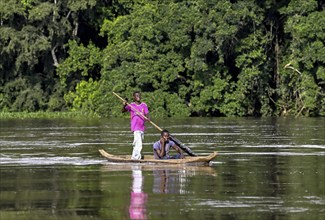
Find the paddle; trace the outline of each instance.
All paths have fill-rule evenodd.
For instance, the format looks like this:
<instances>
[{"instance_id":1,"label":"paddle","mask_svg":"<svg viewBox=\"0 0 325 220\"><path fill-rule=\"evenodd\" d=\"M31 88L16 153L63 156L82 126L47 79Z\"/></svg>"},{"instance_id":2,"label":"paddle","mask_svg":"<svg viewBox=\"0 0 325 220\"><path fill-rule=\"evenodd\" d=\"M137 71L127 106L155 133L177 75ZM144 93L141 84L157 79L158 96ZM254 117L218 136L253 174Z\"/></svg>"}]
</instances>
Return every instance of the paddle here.
<instances>
[{"instance_id":1,"label":"paddle","mask_svg":"<svg viewBox=\"0 0 325 220\"><path fill-rule=\"evenodd\" d=\"M156 128L160 131L164 130L161 128L144 115L127 102L127 101L114 92L113 93L113 94L125 103L134 111L139 115L143 117L144 119L148 121ZM191 149L181 142L176 138L171 135L170 134L170 139L173 141L183 150L189 155L192 156L198 156L194 153L193 153Z\"/></svg>"}]
</instances>

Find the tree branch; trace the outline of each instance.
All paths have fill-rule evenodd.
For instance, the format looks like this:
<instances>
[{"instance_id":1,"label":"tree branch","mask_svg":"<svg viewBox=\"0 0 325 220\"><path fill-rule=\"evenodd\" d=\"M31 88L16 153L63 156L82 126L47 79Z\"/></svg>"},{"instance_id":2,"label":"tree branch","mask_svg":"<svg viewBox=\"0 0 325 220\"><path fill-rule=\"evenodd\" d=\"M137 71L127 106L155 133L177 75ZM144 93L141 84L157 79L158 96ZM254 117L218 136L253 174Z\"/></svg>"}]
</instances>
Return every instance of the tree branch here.
<instances>
[{"instance_id":1,"label":"tree branch","mask_svg":"<svg viewBox=\"0 0 325 220\"><path fill-rule=\"evenodd\" d=\"M293 70L300 74L301 75L303 74L298 70L295 68L291 66L291 62L290 62L284 66L285 69L289 69L288 68Z\"/></svg>"},{"instance_id":2,"label":"tree branch","mask_svg":"<svg viewBox=\"0 0 325 220\"><path fill-rule=\"evenodd\" d=\"M72 33L73 37L76 37L78 32L79 23L77 22L75 22L75 28L74 28Z\"/></svg>"},{"instance_id":3,"label":"tree branch","mask_svg":"<svg viewBox=\"0 0 325 220\"><path fill-rule=\"evenodd\" d=\"M52 64L56 67L58 67L59 64L56 56L55 51L58 46L58 44L57 44L52 48L51 52L52 58L54 63Z\"/></svg>"}]
</instances>

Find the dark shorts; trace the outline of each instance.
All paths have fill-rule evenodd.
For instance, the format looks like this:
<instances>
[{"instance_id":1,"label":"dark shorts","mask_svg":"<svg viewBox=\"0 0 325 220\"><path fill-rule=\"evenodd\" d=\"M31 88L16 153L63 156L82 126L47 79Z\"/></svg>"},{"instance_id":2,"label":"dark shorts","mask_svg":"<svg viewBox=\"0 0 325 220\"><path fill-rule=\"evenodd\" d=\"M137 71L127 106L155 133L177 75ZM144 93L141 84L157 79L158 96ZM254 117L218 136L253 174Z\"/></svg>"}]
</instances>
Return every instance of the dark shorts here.
<instances>
[{"instance_id":1,"label":"dark shorts","mask_svg":"<svg viewBox=\"0 0 325 220\"><path fill-rule=\"evenodd\" d=\"M170 156L166 156L161 159L181 159L181 154L175 154L177 155Z\"/></svg>"}]
</instances>

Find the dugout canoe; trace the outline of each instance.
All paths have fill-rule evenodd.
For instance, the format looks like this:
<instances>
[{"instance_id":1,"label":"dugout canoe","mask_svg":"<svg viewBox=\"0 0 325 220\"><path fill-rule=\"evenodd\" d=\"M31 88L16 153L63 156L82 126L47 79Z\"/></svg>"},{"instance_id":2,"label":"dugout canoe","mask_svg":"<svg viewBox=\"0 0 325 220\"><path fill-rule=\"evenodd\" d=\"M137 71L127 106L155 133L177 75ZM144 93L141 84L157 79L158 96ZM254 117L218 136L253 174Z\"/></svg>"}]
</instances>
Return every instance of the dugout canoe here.
<instances>
[{"instance_id":1,"label":"dugout canoe","mask_svg":"<svg viewBox=\"0 0 325 220\"><path fill-rule=\"evenodd\" d=\"M154 159L154 155L144 155L142 160L137 160L131 159L131 155L114 155L110 154L101 148L99 151L102 156L106 158L109 162L118 163L138 163L159 164L178 164L199 165L208 165L210 161L211 161L217 156L217 152L214 152L206 156L197 156L195 157L187 156L186 155L184 159L170 159L166 160Z\"/></svg>"}]
</instances>

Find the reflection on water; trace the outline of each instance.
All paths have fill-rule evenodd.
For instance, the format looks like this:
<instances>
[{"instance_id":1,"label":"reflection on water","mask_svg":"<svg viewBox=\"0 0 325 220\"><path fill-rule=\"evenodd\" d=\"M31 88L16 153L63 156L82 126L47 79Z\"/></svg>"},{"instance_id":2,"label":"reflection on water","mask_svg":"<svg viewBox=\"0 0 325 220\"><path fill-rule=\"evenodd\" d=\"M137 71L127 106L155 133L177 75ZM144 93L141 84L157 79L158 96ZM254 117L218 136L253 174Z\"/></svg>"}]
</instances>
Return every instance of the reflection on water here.
<instances>
[{"instance_id":1,"label":"reflection on water","mask_svg":"<svg viewBox=\"0 0 325 220\"><path fill-rule=\"evenodd\" d=\"M130 202L129 211L130 219L147 219L146 210L146 204L148 195L147 194L143 192L143 184L144 178L142 174L141 166L136 166L136 165L132 167L132 188L130 198Z\"/></svg>"},{"instance_id":2,"label":"reflection on water","mask_svg":"<svg viewBox=\"0 0 325 220\"><path fill-rule=\"evenodd\" d=\"M154 169L153 172L154 181L153 182L153 191L154 193L175 194L185 194L185 188L184 190L186 179L186 174L187 176L185 169L182 173L182 171L178 172L175 175L175 169L174 171L170 169Z\"/></svg>"},{"instance_id":3,"label":"reflection on water","mask_svg":"<svg viewBox=\"0 0 325 220\"><path fill-rule=\"evenodd\" d=\"M153 173L154 177L153 192L156 193L168 193L168 186L167 184L169 183L167 174L166 172L168 171L164 170L154 170Z\"/></svg>"},{"instance_id":4,"label":"reflection on water","mask_svg":"<svg viewBox=\"0 0 325 220\"><path fill-rule=\"evenodd\" d=\"M306 118L296 119L290 118L242 119L214 118L188 118L186 119L166 119L157 123L169 130L179 139L185 142L196 154L205 155L213 151L220 152L210 167L162 166L149 165L115 164L109 163L99 155L98 149L103 148L114 154L130 154L133 137L129 130L129 119L87 120L83 121L63 120L0 120L0 220L53 219L67 220L145 219L227 219L276 220L324 219L325 209L325 118ZM149 125L143 149L143 154L152 154L152 144L160 134Z\"/></svg>"}]
</instances>

